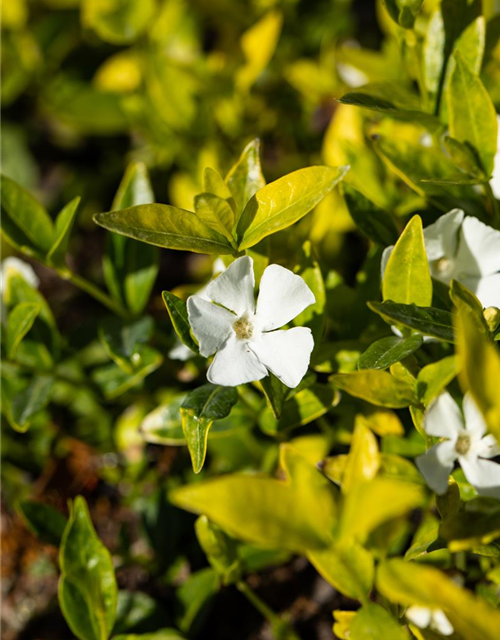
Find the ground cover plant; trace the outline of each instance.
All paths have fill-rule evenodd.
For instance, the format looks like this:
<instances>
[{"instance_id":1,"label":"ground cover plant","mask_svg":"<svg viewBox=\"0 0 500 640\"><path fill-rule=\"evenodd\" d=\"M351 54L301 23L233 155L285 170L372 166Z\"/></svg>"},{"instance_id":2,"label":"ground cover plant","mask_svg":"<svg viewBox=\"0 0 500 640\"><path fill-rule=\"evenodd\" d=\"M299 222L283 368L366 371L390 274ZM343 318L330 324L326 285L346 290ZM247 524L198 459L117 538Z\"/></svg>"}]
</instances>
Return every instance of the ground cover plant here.
<instances>
[{"instance_id":1,"label":"ground cover plant","mask_svg":"<svg viewBox=\"0 0 500 640\"><path fill-rule=\"evenodd\" d=\"M322 640L329 637L344 640L497 640L500 627L500 181L500 7L495 0L273 1L97 0L20 0L2 3L2 365L2 632L7 640L39 638L93 640Z\"/></svg>"}]
</instances>

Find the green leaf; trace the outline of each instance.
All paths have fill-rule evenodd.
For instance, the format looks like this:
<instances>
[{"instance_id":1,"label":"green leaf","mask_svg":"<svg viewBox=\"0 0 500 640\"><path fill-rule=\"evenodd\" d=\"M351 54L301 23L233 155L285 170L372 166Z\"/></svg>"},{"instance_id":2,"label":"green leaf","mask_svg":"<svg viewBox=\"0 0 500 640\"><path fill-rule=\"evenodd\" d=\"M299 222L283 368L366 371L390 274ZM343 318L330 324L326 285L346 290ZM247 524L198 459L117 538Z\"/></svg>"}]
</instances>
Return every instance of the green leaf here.
<instances>
[{"instance_id":1,"label":"green leaf","mask_svg":"<svg viewBox=\"0 0 500 640\"><path fill-rule=\"evenodd\" d=\"M389 300L384 302L369 302L368 305L370 309L382 316L384 320L390 324L396 323L403 326L418 332L425 336L431 336L447 342L454 342L452 315L450 312L430 307L419 307L413 304L398 304Z\"/></svg>"},{"instance_id":2,"label":"green leaf","mask_svg":"<svg viewBox=\"0 0 500 640\"><path fill-rule=\"evenodd\" d=\"M202 193L195 197L194 205L196 214L201 221L210 228L224 236L232 246L236 247L232 232L235 218L233 210L228 201L210 193Z\"/></svg>"},{"instance_id":3,"label":"green leaf","mask_svg":"<svg viewBox=\"0 0 500 640\"><path fill-rule=\"evenodd\" d=\"M212 598L220 589L219 579L217 574L210 566L191 574L175 591L177 609L181 611L176 621L176 625L180 628L182 632L189 634L196 623L204 608Z\"/></svg>"},{"instance_id":4,"label":"green leaf","mask_svg":"<svg viewBox=\"0 0 500 640\"><path fill-rule=\"evenodd\" d=\"M13 308L8 317L8 321L5 339L5 343L7 354L10 359L14 359L16 355L17 349L20 343L33 326L35 320L40 312L41 308L39 304L32 302L21 302Z\"/></svg>"},{"instance_id":5,"label":"green leaf","mask_svg":"<svg viewBox=\"0 0 500 640\"><path fill-rule=\"evenodd\" d=\"M241 575L241 562L238 556L236 541L225 534L225 532L216 525L208 520L205 516L200 516L195 523L195 530L198 541L211 565L220 577L224 585L231 584L240 579Z\"/></svg>"},{"instance_id":6,"label":"green leaf","mask_svg":"<svg viewBox=\"0 0 500 640\"><path fill-rule=\"evenodd\" d=\"M108 399L113 399L131 389L142 382L145 377L160 367L163 361L163 357L159 351L146 345L140 345L138 346L134 355L134 362L135 368L132 374L126 372L118 365L114 363L100 367L94 370L91 376L93 381L97 384L104 396Z\"/></svg>"},{"instance_id":7,"label":"green leaf","mask_svg":"<svg viewBox=\"0 0 500 640\"><path fill-rule=\"evenodd\" d=\"M402 360L418 350L423 343L422 335L414 334L406 338L399 338L394 336L383 338L375 342L362 354L357 363L358 369L387 369L393 364Z\"/></svg>"},{"instance_id":8,"label":"green leaf","mask_svg":"<svg viewBox=\"0 0 500 640\"><path fill-rule=\"evenodd\" d=\"M365 421L361 416L357 416L355 426L348 456L347 456L342 478L341 487L344 494L350 493L358 484L371 481L376 475L381 465L381 461L378 444L376 437L368 427L369 422Z\"/></svg>"},{"instance_id":9,"label":"green leaf","mask_svg":"<svg viewBox=\"0 0 500 640\"><path fill-rule=\"evenodd\" d=\"M142 0L139 4L134 0L109 0L104 4L99 0L83 0L81 12L82 24L87 28L93 29L101 39L112 44L121 45L133 42L146 30L157 9L155 0Z\"/></svg>"},{"instance_id":10,"label":"green leaf","mask_svg":"<svg viewBox=\"0 0 500 640\"><path fill-rule=\"evenodd\" d=\"M65 206L58 215L55 222L55 231L54 235L55 239L47 255L48 262L57 266L63 266L71 233L76 217L76 215L81 198L77 196Z\"/></svg>"},{"instance_id":11,"label":"green leaf","mask_svg":"<svg viewBox=\"0 0 500 640\"><path fill-rule=\"evenodd\" d=\"M145 316L139 320L132 322L124 322L118 318L110 317L103 319L100 324L98 332L101 341L108 354L125 373L131 374L137 369L143 366L140 350L142 345L149 341L153 333L154 327L154 323L151 317Z\"/></svg>"},{"instance_id":12,"label":"green leaf","mask_svg":"<svg viewBox=\"0 0 500 640\"><path fill-rule=\"evenodd\" d=\"M236 233L239 240L239 249L243 250L256 244L265 237L291 225L303 217L323 199L347 173L349 167L336 167L317 166L301 169L285 176L269 184L261 189L250 199L237 222Z\"/></svg>"},{"instance_id":13,"label":"green leaf","mask_svg":"<svg viewBox=\"0 0 500 640\"><path fill-rule=\"evenodd\" d=\"M423 0L383 0L385 6L389 14L398 25L406 29L412 29L414 25L416 17L420 11L423 4ZM388 638L388 640L392 640L392 638Z\"/></svg>"},{"instance_id":14,"label":"green leaf","mask_svg":"<svg viewBox=\"0 0 500 640\"><path fill-rule=\"evenodd\" d=\"M477 179L477 183L488 180L488 178L485 174L477 155L468 143L461 142L449 136L443 136L443 143L454 164L467 174Z\"/></svg>"},{"instance_id":15,"label":"green leaf","mask_svg":"<svg viewBox=\"0 0 500 640\"><path fill-rule=\"evenodd\" d=\"M99 539L93 527L85 500L79 495L73 503L68 524L64 532L60 550L59 559L61 570L61 577L59 585L59 600L62 612L72 632L81 640L107 640L111 633L115 618L117 599L117 588L111 555Z\"/></svg>"},{"instance_id":16,"label":"green leaf","mask_svg":"<svg viewBox=\"0 0 500 640\"><path fill-rule=\"evenodd\" d=\"M377 575L377 589L392 602L407 606L413 605L443 610L456 632L466 640L496 640L500 623L500 612L467 590L459 586L437 568L414 562L406 562L400 559L391 559L381 563Z\"/></svg>"},{"instance_id":17,"label":"green leaf","mask_svg":"<svg viewBox=\"0 0 500 640\"><path fill-rule=\"evenodd\" d=\"M365 604L355 615L350 625L349 639L354 640L408 640L408 633L401 627L393 616L388 611L378 604Z\"/></svg>"},{"instance_id":18,"label":"green leaf","mask_svg":"<svg viewBox=\"0 0 500 640\"><path fill-rule=\"evenodd\" d=\"M410 220L397 242L388 260L383 277L382 289L384 300L391 300L397 303L406 304L414 304L425 307L432 303L432 284L425 246L421 218L417 215Z\"/></svg>"},{"instance_id":19,"label":"green leaf","mask_svg":"<svg viewBox=\"0 0 500 640\"><path fill-rule=\"evenodd\" d=\"M311 329L316 344L319 344L323 335L325 320L326 290L320 266L316 258L310 241L306 241L303 245L300 253L297 266L294 272L300 275L314 295L315 299L315 303L311 305L301 313L293 320L293 324L299 326L305 326Z\"/></svg>"},{"instance_id":20,"label":"green leaf","mask_svg":"<svg viewBox=\"0 0 500 640\"><path fill-rule=\"evenodd\" d=\"M60 545L64 530L68 521L61 512L49 505L37 502L27 500L17 503L18 510L29 528L42 542L56 546Z\"/></svg>"},{"instance_id":21,"label":"green leaf","mask_svg":"<svg viewBox=\"0 0 500 640\"><path fill-rule=\"evenodd\" d=\"M283 20L283 16L281 12L272 10L267 13L256 23L243 33L240 42L243 53L246 61L245 65L238 70L235 77L236 85L241 91L246 92L265 69L273 56L281 31Z\"/></svg>"},{"instance_id":22,"label":"green leaf","mask_svg":"<svg viewBox=\"0 0 500 640\"><path fill-rule=\"evenodd\" d=\"M238 160L228 173L225 179L225 181L235 201L237 213L241 214L248 202L257 192L265 187L266 183L262 171L260 161L260 143L259 139L255 139L246 146Z\"/></svg>"},{"instance_id":23,"label":"green leaf","mask_svg":"<svg viewBox=\"0 0 500 640\"><path fill-rule=\"evenodd\" d=\"M31 418L48 404L50 397L54 381L53 377L46 375L37 375L30 384L21 391L16 394L12 400L8 417L12 427L17 431L24 432L28 429L31 423Z\"/></svg>"},{"instance_id":24,"label":"green leaf","mask_svg":"<svg viewBox=\"0 0 500 640\"><path fill-rule=\"evenodd\" d=\"M459 54L455 54L455 66L451 74L446 93L449 118L450 135L461 142L469 142L475 150L487 175L491 175L494 165L494 160L497 149L497 120L495 108L486 89L478 76L472 72Z\"/></svg>"},{"instance_id":25,"label":"green leaf","mask_svg":"<svg viewBox=\"0 0 500 640\"><path fill-rule=\"evenodd\" d=\"M228 201L231 201L234 206L234 200L231 191L223 179L218 172L208 166L203 172L202 181L203 192L211 194ZM258 188L265 185L265 182L262 176L260 183L262 184ZM258 160L258 149L256 150L257 156L257 162Z\"/></svg>"},{"instance_id":26,"label":"green leaf","mask_svg":"<svg viewBox=\"0 0 500 640\"><path fill-rule=\"evenodd\" d=\"M442 523L439 529L439 535L448 543L448 547L452 553L470 550L489 543L500 537L500 506L494 507L487 502L483 503L484 498L479 498L464 503L463 509L449 515Z\"/></svg>"},{"instance_id":27,"label":"green leaf","mask_svg":"<svg viewBox=\"0 0 500 640\"><path fill-rule=\"evenodd\" d=\"M198 347L191 335L191 328L189 322L186 303L169 291L162 291L162 297L170 317L172 324L177 335L183 344L190 348L196 355L199 351Z\"/></svg>"},{"instance_id":28,"label":"green leaf","mask_svg":"<svg viewBox=\"0 0 500 640\"><path fill-rule=\"evenodd\" d=\"M177 208L169 205L157 204L147 204L135 206L116 212L99 213L94 216L94 221L104 228L137 240L158 246L171 249L192 251L196 253L202 253L222 255L233 253L234 249L224 237L207 226L192 212Z\"/></svg>"},{"instance_id":29,"label":"green leaf","mask_svg":"<svg viewBox=\"0 0 500 640\"><path fill-rule=\"evenodd\" d=\"M359 231L371 240L384 247L395 244L398 238L395 226L389 214L379 208L362 194L344 182L342 185L342 192L349 212Z\"/></svg>"},{"instance_id":30,"label":"green leaf","mask_svg":"<svg viewBox=\"0 0 500 640\"><path fill-rule=\"evenodd\" d=\"M416 393L419 400L424 406L428 406L432 400L438 396L455 377L458 372L458 364L456 355L452 355L425 366L418 372L416 383Z\"/></svg>"},{"instance_id":31,"label":"green leaf","mask_svg":"<svg viewBox=\"0 0 500 640\"><path fill-rule=\"evenodd\" d=\"M169 401L164 403L146 415L142 422L140 427L141 433L145 440L152 443L157 444L177 446L181 446L186 443L182 427L180 409L185 398L185 394L176 394Z\"/></svg>"},{"instance_id":32,"label":"green leaf","mask_svg":"<svg viewBox=\"0 0 500 640\"><path fill-rule=\"evenodd\" d=\"M27 191L20 186L14 181L2 175L0 179L0 189L2 212L2 231L9 242L16 248L22 250L26 247L29 253L36 254L38 250L44 253L50 250L54 237L54 227L50 216L40 203Z\"/></svg>"},{"instance_id":33,"label":"green leaf","mask_svg":"<svg viewBox=\"0 0 500 640\"><path fill-rule=\"evenodd\" d=\"M288 478L284 481L258 475L231 474L184 486L170 492L170 498L177 506L199 514L203 514L233 536L266 547L285 549L302 553L307 550L331 547L331 534L336 521L337 510L335 488L325 477L290 445L281 445L281 462Z\"/></svg>"},{"instance_id":34,"label":"green leaf","mask_svg":"<svg viewBox=\"0 0 500 640\"><path fill-rule=\"evenodd\" d=\"M154 632L141 634L121 634L113 636L113 640L187 640L177 630L170 628L165 628Z\"/></svg>"},{"instance_id":35,"label":"green leaf","mask_svg":"<svg viewBox=\"0 0 500 640\"><path fill-rule=\"evenodd\" d=\"M386 372L377 370L368 369L349 373L341 373L330 376L329 380L336 386L355 397L360 398L377 406L381 406L391 408L404 408L415 402L415 398L413 388L406 382L393 376Z\"/></svg>"},{"instance_id":36,"label":"green leaf","mask_svg":"<svg viewBox=\"0 0 500 640\"><path fill-rule=\"evenodd\" d=\"M483 314L483 306L477 297L468 289L456 280L452 280L449 291L449 295L454 306L457 312L463 315L467 315L480 333L489 335L489 329Z\"/></svg>"},{"instance_id":37,"label":"green leaf","mask_svg":"<svg viewBox=\"0 0 500 640\"><path fill-rule=\"evenodd\" d=\"M157 248L117 234L111 234L108 238L106 252L103 258L103 265L104 275L108 288L115 298L126 305L134 314L138 314L143 310L147 303L158 272L159 253ZM127 168L113 201L112 210L117 211L139 205L150 204L154 203L154 196L146 166L142 163L131 163Z\"/></svg>"},{"instance_id":38,"label":"green leaf","mask_svg":"<svg viewBox=\"0 0 500 640\"><path fill-rule=\"evenodd\" d=\"M489 429L499 443L500 441L500 396L497 383L500 379L500 356L494 342L490 340L488 336L478 330L477 326L470 314L461 311L456 317L456 335L457 351L459 362L459 380L463 390L470 392L482 414Z\"/></svg>"},{"instance_id":39,"label":"green leaf","mask_svg":"<svg viewBox=\"0 0 500 640\"><path fill-rule=\"evenodd\" d=\"M346 495L342 512L341 525L341 541L356 539L363 543L371 532L384 523L401 516L416 508L421 507L425 500L425 491L423 487L412 483L385 477L376 477L371 482L359 483Z\"/></svg>"},{"instance_id":40,"label":"green leaf","mask_svg":"<svg viewBox=\"0 0 500 640\"><path fill-rule=\"evenodd\" d=\"M356 542L351 541L334 545L328 549L311 551L308 554L308 558L320 575L336 589L346 596L358 600L365 601L373 586L374 578L374 560L372 554Z\"/></svg>"},{"instance_id":41,"label":"green leaf","mask_svg":"<svg viewBox=\"0 0 500 640\"><path fill-rule=\"evenodd\" d=\"M283 408L289 393L290 389L280 381L277 377L271 373L260 381L261 386L266 398L268 405L271 409L275 418L279 420L283 411Z\"/></svg>"},{"instance_id":42,"label":"green leaf","mask_svg":"<svg viewBox=\"0 0 500 640\"><path fill-rule=\"evenodd\" d=\"M223 387L210 384L206 384L189 393L183 403L180 410L182 422L182 427L191 458L194 473L200 473L205 460L207 448L208 432L214 420L222 419L228 415L238 399L238 395L236 389L232 387Z\"/></svg>"}]
</instances>

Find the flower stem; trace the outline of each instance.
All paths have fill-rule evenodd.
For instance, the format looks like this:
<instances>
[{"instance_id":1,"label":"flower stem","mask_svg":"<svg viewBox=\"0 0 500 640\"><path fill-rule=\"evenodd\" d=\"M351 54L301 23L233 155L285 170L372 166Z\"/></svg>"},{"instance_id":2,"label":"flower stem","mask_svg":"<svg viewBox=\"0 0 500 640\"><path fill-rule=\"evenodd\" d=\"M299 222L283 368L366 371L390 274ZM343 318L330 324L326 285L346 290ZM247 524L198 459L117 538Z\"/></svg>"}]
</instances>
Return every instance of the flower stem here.
<instances>
[{"instance_id":1,"label":"flower stem","mask_svg":"<svg viewBox=\"0 0 500 640\"><path fill-rule=\"evenodd\" d=\"M65 269L61 270L57 269L57 273L64 279L69 281L81 290L93 297L96 300L113 312L125 319L130 319L132 315L123 305L109 296L101 289L89 281L75 273Z\"/></svg>"}]
</instances>

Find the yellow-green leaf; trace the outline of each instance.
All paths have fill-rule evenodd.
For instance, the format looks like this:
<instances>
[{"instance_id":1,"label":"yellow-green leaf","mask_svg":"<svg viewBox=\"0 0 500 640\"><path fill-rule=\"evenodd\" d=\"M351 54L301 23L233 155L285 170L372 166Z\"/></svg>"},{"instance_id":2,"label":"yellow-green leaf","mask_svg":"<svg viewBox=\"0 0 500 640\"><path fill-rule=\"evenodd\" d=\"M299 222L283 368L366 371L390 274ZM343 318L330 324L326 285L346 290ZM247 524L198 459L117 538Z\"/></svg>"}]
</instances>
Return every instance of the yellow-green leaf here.
<instances>
[{"instance_id":1,"label":"yellow-green leaf","mask_svg":"<svg viewBox=\"0 0 500 640\"><path fill-rule=\"evenodd\" d=\"M367 369L348 373L336 374L332 375L329 379L333 384L355 397L360 398L377 406L392 408L401 408L406 407L415 402L415 397L413 387L409 385L406 381L399 379L384 371L372 369Z\"/></svg>"},{"instance_id":2,"label":"yellow-green leaf","mask_svg":"<svg viewBox=\"0 0 500 640\"><path fill-rule=\"evenodd\" d=\"M349 453L344 471L342 483L342 491L346 494L350 492L357 484L372 480L375 476L380 466L380 457L378 443L376 437L366 425L366 421L360 414L356 419L355 427Z\"/></svg>"}]
</instances>

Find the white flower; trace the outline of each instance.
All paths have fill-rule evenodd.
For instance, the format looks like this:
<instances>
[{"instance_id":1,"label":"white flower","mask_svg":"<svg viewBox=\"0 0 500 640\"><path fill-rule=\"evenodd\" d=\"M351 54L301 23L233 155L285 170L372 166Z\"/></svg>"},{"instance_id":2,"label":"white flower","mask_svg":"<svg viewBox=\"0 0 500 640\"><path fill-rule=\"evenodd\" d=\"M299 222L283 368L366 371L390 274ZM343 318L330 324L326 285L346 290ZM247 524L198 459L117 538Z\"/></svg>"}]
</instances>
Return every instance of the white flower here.
<instances>
[{"instance_id":1,"label":"white flower","mask_svg":"<svg viewBox=\"0 0 500 640\"><path fill-rule=\"evenodd\" d=\"M436 279L448 285L453 278L464 285L476 295L484 307L500 307L500 232L486 225L474 217L464 216L464 212L455 208L424 229L424 239L431 275ZM382 258L382 273L384 272L393 247L387 247Z\"/></svg>"},{"instance_id":2,"label":"white flower","mask_svg":"<svg viewBox=\"0 0 500 640\"><path fill-rule=\"evenodd\" d=\"M254 297L255 282L252 258L245 256L234 261L225 271L208 285L203 296L193 295L187 301L189 321L200 346L200 354L205 357L216 354L207 374L208 380L213 383L226 386L233 386L262 379L271 372L286 385L293 388L297 386L307 371L314 342L309 328L297 327L287 330L276 330L288 323L307 307L315 302L315 297L301 277L278 265L271 265L266 268L261 279L259 296L256 305Z\"/></svg>"},{"instance_id":3,"label":"white flower","mask_svg":"<svg viewBox=\"0 0 500 640\"><path fill-rule=\"evenodd\" d=\"M494 196L498 199L500 199L500 115L497 115L498 130L497 141L497 152L495 156L494 163L494 167L490 183Z\"/></svg>"},{"instance_id":4,"label":"white flower","mask_svg":"<svg viewBox=\"0 0 500 640\"><path fill-rule=\"evenodd\" d=\"M430 629L439 633L444 636L449 636L454 633L454 629L444 612L438 609L431 609L426 607L412 606L406 610L405 615L408 620L416 626L422 629L430 628Z\"/></svg>"},{"instance_id":5,"label":"white flower","mask_svg":"<svg viewBox=\"0 0 500 640\"><path fill-rule=\"evenodd\" d=\"M10 276L15 274L20 276L29 284L34 288L38 288L39 284L39 279L31 265L18 258L12 256L7 258L2 262L0 288L1 291L6 290L8 282Z\"/></svg>"},{"instance_id":6,"label":"white flower","mask_svg":"<svg viewBox=\"0 0 500 640\"><path fill-rule=\"evenodd\" d=\"M463 416L458 406L449 393L444 392L430 406L424 415L424 429L428 435L447 439L430 448L425 454L417 458L416 463L430 488L438 494L444 494L448 485L448 478L453 468L455 461L459 462L468 481L480 495L494 497L500 499L500 465L488 459L500 455L500 448L492 435L486 435L487 428L481 413L470 395L466 394L463 401Z\"/></svg>"}]
</instances>

